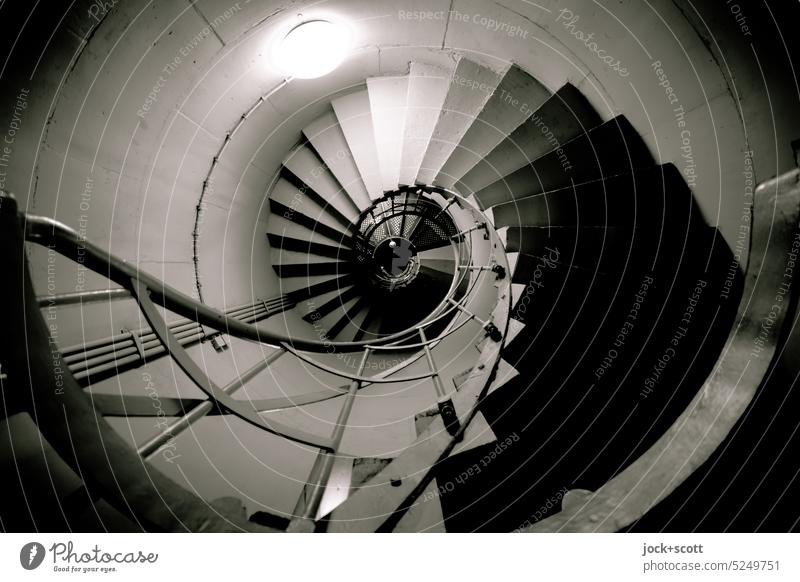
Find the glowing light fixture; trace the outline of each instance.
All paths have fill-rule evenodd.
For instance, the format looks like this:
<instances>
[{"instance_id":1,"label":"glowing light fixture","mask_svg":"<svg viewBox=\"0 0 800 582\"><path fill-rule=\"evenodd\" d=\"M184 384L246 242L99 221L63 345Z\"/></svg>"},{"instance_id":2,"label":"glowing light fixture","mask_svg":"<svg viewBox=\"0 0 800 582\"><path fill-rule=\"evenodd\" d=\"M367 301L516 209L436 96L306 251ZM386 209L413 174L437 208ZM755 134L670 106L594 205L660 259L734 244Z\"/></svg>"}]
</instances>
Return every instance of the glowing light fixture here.
<instances>
[{"instance_id":1,"label":"glowing light fixture","mask_svg":"<svg viewBox=\"0 0 800 582\"><path fill-rule=\"evenodd\" d=\"M310 20L295 26L281 39L276 44L273 51L273 59L275 66L285 74L296 78L307 79L319 77L331 72L342 62L351 48L352 34L348 27L343 24L324 20Z\"/></svg>"}]
</instances>

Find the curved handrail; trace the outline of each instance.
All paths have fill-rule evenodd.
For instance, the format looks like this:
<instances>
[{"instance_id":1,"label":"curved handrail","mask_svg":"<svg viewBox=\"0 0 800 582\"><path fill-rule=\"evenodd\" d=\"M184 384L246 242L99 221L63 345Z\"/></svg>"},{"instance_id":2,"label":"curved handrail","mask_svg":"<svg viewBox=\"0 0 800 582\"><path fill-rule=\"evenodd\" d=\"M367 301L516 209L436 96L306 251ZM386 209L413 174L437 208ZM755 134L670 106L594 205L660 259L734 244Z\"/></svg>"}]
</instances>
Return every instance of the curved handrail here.
<instances>
[{"instance_id":1,"label":"curved handrail","mask_svg":"<svg viewBox=\"0 0 800 582\"><path fill-rule=\"evenodd\" d=\"M440 320L471 296L472 291L482 278L482 272L473 278L466 270L453 280L470 277L471 285L459 302L448 296L444 311L411 328L371 342L318 342L291 338L265 329L261 326L243 323L192 299L85 240L70 228L51 219L18 213L14 204L14 212L27 240L48 246L57 252L81 263L127 289L134 295L153 331L179 365L209 397L211 402L255 425L290 439L332 452L337 448L331 438L321 438L273 421L264 421L250 402L234 400L209 380L193 363L165 322L156 308L157 304L202 325L239 337L263 343L277 342L300 358L305 357L296 350L325 351L332 345L342 351L354 351L363 347L365 355L377 347L384 349L411 349L419 346L390 346L391 342L399 342L418 330L424 341L420 344L426 348L441 341L474 319L470 317L458 323L456 319L449 325L445 334L426 339L422 329ZM362 383L399 382L438 376L438 371L433 364L430 373L406 377L390 377L382 378L357 376L352 378L351 393L357 390ZM67 374L70 381L70 395L80 400L72 374ZM471 247L472 241L470 236L468 240L468 256L472 256ZM462 247L455 245L457 258ZM408 365L420 358L409 358ZM203 529L207 525L201 524L197 529ZM88 397L82 393L83 403Z\"/></svg>"},{"instance_id":2,"label":"curved handrail","mask_svg":"<svg viewBox=\"0 0 800 582\"><path fill-rule=\"evenodd\" d=\"M155 303L177 314L232 336L274 346L289 343L293 348L311 352L328 352L331 346L342 352L353 352L369 347L376 348L388 343L401 341L417 333L417 326L381 338L356 342L337 342L299 339L267 329L261 325L247 324L229 317L225 314L194 299L135 267L87 240L70 227L51 218L20 213L26 239L32 242L50 246L59 253L77 262L79 257L84 266L101 274L129 290L131 280L142 281L152 292L152 298ZM430 325L440 318L424 321L421 325ZM462 204L469 204L463 197L454 193Z\"/></svg>"},{"instance_id":3,"label":"curved handrail","mask_svg":"<svg viewBox=\"0 0 800 582\"><path fill-rule=\"evenodd\" d=\"M375 342L384 343L401 340L412 334L414 330L406 330L374 340L355 342L326 342L294 338L259 325L247 324L229 317L225 314L194 299L137 268L86 240L70 227L50 218L20 213L20 220L24 223L26 239L52 248L61 254L77 262L80 251L80 262L88 268L129 289L131 280L139 280L152 291L153 301L161 307L213 329L239 338L258 342L276 347L286 342L296 348L311 352L327 352L331 345L344 352L353 352L369 347Z\"/></svg>"},{"instance_id":4,"label":"curved handrail","mask_svg":"<svg viewBox=\"0 0 800 582\"><path fill-rule=\"evenodd\" d=\"M354 375L317 361L284 344L282 347L299 359L323 371L328 372L339 377L372 384L381 383L397 383L421 380L433 376L432 372L416 375L400 377L394 376L384 378L380 378L375 376L364 376ZM411 348L428 346L435 341L444 339L462 328L473 319L467 318L445 334L418 344L408 347ZM396 372L406 367L401 364L402 367L394 371ZM403 350L407 346L402 346ZM409 362L409 365L414 362Z\"/></svg>"},{"instance_id":5,"label":"curved handrail","mask_svg":"<svg viewBox=\"0 0 800 582\"><path fill-rule=\"evenodd\" d=\"M489 341L482 349L467 379L452 396L451 401L460 423L459 429L453 434L448 431L441 414L417 436L415 443L411 445L376 475L362 485L327 517L329 532L358 532L391 530L390 521L395 525L403 519L406 510L423 492L440 461L447 457L462 438L470 422L476 413L478 404L489 390L496 375L502 348L506 342L511 308L511 280L510 275L498 285L498 300L489 318L503 332L499 341ZM508 262L502 242L494 229L488 229L490 244L498 249L497 261L508 273ZM388 506L386 513L375 512L375 507ZM415 531L414 527L405 526L402 531ZM478 213L469 202L465 201L468 207Z\"/></svg>"},{"instance_id":6,"label":"curved handrail","mask_svg":"<svg viewBox=\"0 0 800 582\"><path fill-rule=\"evenodd\" d=\"M77 383L70 373L63 372L46 322L38 306L30 276L15 201L0 196L0 246L3 250L6 281L0 292L7 308L4 312L4 334L0 339L3 370L3 393L7 410L28 410L38 428L66 464L79 474L91 480L93 491L99 491L119 511L132 517L137 525L152 531L275 531L251 523L213 507L196 495L180 486L156 468L144 461L136 452L98 413L89 396Z\"/></svg>"},{"instance_id":7,"label":"curved handrail","mask_svg":"<svg viewBox=\"0 0 800 582\"><path fill-rule=\"evenodd\" d=\"M165 308L196 322L231 335L264 343L276 342L299 359L320 369L361 384L409 382L438 376L434 368L425 373L399 377L394 375L420 358L410 358L392 373L381 377L354 375L321 363L301 353L300 349L315 352L335 350L354 351L362 347L368 350L406 350L420 348L427 350L434 344L454 333L473 320L472 316L455 326L450 325L445 333L427 339L422 333L424 329L460 309L462 303L468 299L481 278L482 272L473 278L467 269L458 269L447 295L427 319L405 330L373 341L351 342L339 342L300 340L265 330L260 326L242 322L192 299L109 253L105 253L70 228L52 219L19 213L27 240L44 244L73 259L80 258L81 263L121 285L133 294L147 317L156 336L198 387L205 392L211 400L247 422L296 441L324 448L329 447L329 441L281 425L273 427L261 422L255 413L222 391L194 366L175 337L163 323L154 307L157 302ZM464 245L459 245L451 240L457 263L461 263L461 252L465 246L468 257L472 257L472 237L466 237ZM451 296L464 280L464 276L474 280L458 303ZM397 345L415 333L420 334L424 341L409 345Z\"/></svg>"}]
</instances>

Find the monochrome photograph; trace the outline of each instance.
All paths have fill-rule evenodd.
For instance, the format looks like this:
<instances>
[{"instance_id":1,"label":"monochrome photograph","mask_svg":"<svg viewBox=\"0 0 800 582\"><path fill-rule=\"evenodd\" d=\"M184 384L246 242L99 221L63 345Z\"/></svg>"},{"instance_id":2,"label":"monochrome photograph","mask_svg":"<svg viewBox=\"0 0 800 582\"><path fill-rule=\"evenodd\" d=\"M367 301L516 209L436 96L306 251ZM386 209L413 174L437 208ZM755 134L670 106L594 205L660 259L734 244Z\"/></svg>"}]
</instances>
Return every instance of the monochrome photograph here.
<instances>
[{"instance_id":1,"label":"monochrome photograph","mask_svg":"<svg viewBox=\"0 0 800 582\"><path fill-rule=\"evenodd\" d=\"M800 3L774 0L56 0L0 0L0 231L3 265L0 448L4 480L0 519L11 580L39 567L39 572L166 576L172 542L153 547L151 536L109 537L105 534L270 533L526 533L522 538L392 536L392 540L462 555L507 542L509 556L554 543L567 567L593 569L567 553L572 544L622 544L630 575L736 572L790 580L793 532L800 530L800 335L796 311L800 218L800 84L797 68ZM298 551L368 538L292 536L269 552ZM239 544L270 549L271 538L223 536L214 565ZM180 536L174 551L201 553L212 538ZM773 551L762 534L781 534Z\"/></svg>"}]
</instances>

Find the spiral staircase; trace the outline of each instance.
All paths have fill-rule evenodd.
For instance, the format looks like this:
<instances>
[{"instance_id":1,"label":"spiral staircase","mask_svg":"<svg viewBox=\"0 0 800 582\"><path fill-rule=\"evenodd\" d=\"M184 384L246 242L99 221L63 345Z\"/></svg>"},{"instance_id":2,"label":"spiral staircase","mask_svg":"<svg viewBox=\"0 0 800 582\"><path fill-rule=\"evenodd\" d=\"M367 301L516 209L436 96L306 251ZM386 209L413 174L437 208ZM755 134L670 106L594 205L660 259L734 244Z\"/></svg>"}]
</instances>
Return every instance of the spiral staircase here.
<instances>
[{"instance_id":1,"label":"spiral staircase","mask_svg":"<svg viewBox=\"0 0 800 582\"><path fill-rule=\"evenodd\" d=\"M62 501L76 516L107 502L143 530L241 531L617 531L642 517L708 457L738 417L730 402L758 388L780 336L772 332L758 361L743 367L741 355L750 349L770 306L759 298L776 284L797 203L796 174L761 186L755 200L750 264L742 271L716 229L705 222L680 171L672 164L659 165L624 115L604 120L571 83L552 92L515 64L500 73L463 56L452 69L411 61L406 75L375 77L334 97L326 111L307 126L270 184L268 243L282 294L221 312L183 295L49 219L18 213L11 198L3 198L3 236L14 276L6 301L21 306L10 323L13 336L29 338L3 347L5 408L33 411L39 428L69 465L80 468L85 482ZM315 452L292 512L243 513L232 484L230 496L208 501L181 487L146 461L168 450L170 441L207 415L228 415ZM169 419L157 433L132 447L99 417L154 417L150 397L86 388L168 354L205 396L161 398L159 414ZM54 358L43 312L70 303L136 299L149 326L87 344L61 347ZM22 239L50 247L114 281L119 287L90 294L37 299L26 273ZM265 344L264 359L223 386L212 381L185 350L201 340L225 350L227 336ZM279 360L290 359L299 386L310 376L325 378L326 388L261 399L247 383ZM304 327L285 332L273 323L296 313ZM35 394L8 389L31 376ZM163 309L182 317L167 324ZM70 372L54 373L62 361Z\"/></svg>"}]
</instances>

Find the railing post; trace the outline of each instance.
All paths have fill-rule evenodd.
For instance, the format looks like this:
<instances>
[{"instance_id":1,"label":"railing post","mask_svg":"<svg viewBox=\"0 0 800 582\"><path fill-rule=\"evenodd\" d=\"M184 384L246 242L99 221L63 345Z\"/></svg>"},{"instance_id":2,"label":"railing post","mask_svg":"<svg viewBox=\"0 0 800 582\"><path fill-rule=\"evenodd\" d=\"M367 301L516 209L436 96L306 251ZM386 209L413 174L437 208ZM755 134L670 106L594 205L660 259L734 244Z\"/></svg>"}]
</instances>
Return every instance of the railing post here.
<instances>
[{"instance_id":1,"label":"railing post","mask_svg":"<svg viewBox=\"0 0 800 582\"><path fill-rule=\"evenodd\" d=\"M457 198L453 197L445 204L433 218L435 220L442 214L448 210L450 206L457 202Z\"/></svg>"},{"instance_id":2,"label":"railing post","mask_svg":"<svg viewBox=\"0 0 800 582\"><path fill-rule=\"evenodd\" d=\"M447 298L449 302L466 315L467 315L469 319L473 319L479 323L487 333L485 334L494 341L498 342L502 340L502 334L495 324L490 321L485 321L481 319L474 313L451 298Z\"/></svg>"},{"instance_id":3,"label":"railing post","mask_svg":"<svg viewBox=\"0 0 800 582\"><path fill-rule=\"evenodd\" d=\"M436 366L430 346L423 328L419 328L419 333L427 361L432 374L431 376L437 396L437 404L440 414L448 433L455 437L460 428L460 423L451 398L447 394L445 390Z\"/></svg>"},{"instance_id":4,"label":"railing post","mask_svg":"<svg viewBox=\"0 0 800 582\"><path fill-rule=\"evenodd\" d=\"M206 400L190 409L183 415L165 426L155 435L138 447L137 452L144 458L149 460L180 433L205 416L214 408L214 403L210 400ZM260 361L222 388L225 393L232 394L271 365L287 351L283 349L278 349L266 358Z\"/></svg>"},{"instance_id":5,"label":"railing post","mask_svg":"<svg viewBox=\"0 0 800 582\"><path fill-rule=\"evenodd\" d=\"M316 515L318 511L330 478L333 467L357 393L361 386L361 380L353 380L350 384L331 436L331 448L327 450L321 450L318 454L311 471L308 482L296 506L295 511L299 516L292 520L287 531L298 533L310 533L314 531ZM356 376L362 376L370 352L370 348L365 348Z\"/></svg>"}]
</instances>

